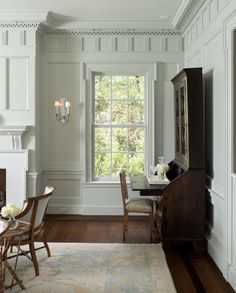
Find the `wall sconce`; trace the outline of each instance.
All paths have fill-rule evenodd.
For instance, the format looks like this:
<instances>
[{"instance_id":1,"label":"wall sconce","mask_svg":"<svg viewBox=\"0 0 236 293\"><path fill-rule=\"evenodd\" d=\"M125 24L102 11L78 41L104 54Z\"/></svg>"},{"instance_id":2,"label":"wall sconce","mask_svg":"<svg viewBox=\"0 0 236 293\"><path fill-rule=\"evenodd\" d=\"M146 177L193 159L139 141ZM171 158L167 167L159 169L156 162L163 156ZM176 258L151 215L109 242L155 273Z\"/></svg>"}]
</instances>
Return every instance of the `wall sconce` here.
<instances>
[{"instance_id":1,"label":"wall sconce","mask_svg":"<svg viewBox=\"0 0 236 293\"><path fill-rule=\"evenodd\" d=\"M70 114L70 101L67 100L66 97L61 97L60 99L55 101L56 113L56 119L62 123L64 124L68 122Z\"/></svg>"}]
</instances>

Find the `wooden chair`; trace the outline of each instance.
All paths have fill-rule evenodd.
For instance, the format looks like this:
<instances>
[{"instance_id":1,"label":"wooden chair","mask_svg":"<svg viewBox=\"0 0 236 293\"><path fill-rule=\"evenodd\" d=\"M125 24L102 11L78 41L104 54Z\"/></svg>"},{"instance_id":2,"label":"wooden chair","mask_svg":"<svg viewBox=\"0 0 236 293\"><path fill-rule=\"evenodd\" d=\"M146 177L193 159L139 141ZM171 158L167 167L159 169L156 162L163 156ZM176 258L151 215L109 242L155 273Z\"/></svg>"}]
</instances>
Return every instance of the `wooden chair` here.
<instances>
[{"instance_id":1,"label":"wooden chair","mask_svg":"<svg viewBox=\"0 0 236 293\"><path fill-rule=\"evenodd\" d=\"M39 274L39 268L36 254L36 250L46 248L47 253L50 258L50 250L44 235L44 219L46 210L48 203L54 192L55 188L48 186L45 189L44 194L36 196L30 197L25 201L25 206L23 210L16 218L17 220L30 223L30 229L21 236L21 245L29 244L29 250L25 251L21 249L20 255L24 255L28 257L32 262L34 266L36 276L40 275ZM17 246L20 240L15 236L11 242L11 246ZM34 241L42 241L44 245L35 249ZM13 255L9 258L14 257Z\"/></svg>"},{"instance_id":2,"label":"wooden chair","mask_svg":"<svg viewBox=\"0 0 236 293\"><path fill-rule=\"evenodd\" d=\"M126 237L126 233L128 229L128 217L129 213L149 214L150 228L150 239L152 243L152 229L154 225L153 214L153 200L149 198L144 198L138 197L130 198L129 199L125 173L126 172L122 171L120 173L120 181L122 197L124 213L123 226L123 238L125 241Z\"/></svg>"},{"instance_id":3,"label":"wooden chair","mask_svg":"<svg viewBox=\"0 0 236 293\"><path fill-rule=\"evenodd\" d=\"M20 238L22 234L23 235L25 231L28 231L30 224L28 223L18 222L17 228L11 229L11 225L8 220L2 219L0 217L0 262L1 260L0 269L0 292L4 292L8 289L12 289L15 285L19 285L21 289L25 289L25 287L22 280L20 280L16 272L17 268L18 259L20 248L20 246L21 242L19 238L17 250L15 257L15 263L11 265L8 261L8 251L11 245L11 241L16 237ZM5 282L6 271L7 271L11 274L12 278L11 282L7 285ZM1 232L2 227L3 231Z\"/></svg>"}]
</instances>

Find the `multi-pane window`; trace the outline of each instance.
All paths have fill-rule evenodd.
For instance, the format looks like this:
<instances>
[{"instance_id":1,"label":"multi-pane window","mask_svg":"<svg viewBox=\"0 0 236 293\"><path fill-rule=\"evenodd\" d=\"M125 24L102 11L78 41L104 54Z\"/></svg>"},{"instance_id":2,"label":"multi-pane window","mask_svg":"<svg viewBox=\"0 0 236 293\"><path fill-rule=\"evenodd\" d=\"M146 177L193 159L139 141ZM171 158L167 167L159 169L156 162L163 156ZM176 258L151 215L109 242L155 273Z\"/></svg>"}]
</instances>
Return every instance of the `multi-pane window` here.
<instances>
[{"instance_id":1,"label":"multi-pane window","mask_svg":"<svg viewBox=\"0 0 236 293\"><path fill-rule=\"evenodd\" d=\"M95 75L95 87L94 91L95 95L94 132L94 178L111 178L118 175L121 169L126 170L127 174L132 175L144 174L144 141L145 135L144 112L144 76L121 76Z\"/></svg>"}]
</instances>

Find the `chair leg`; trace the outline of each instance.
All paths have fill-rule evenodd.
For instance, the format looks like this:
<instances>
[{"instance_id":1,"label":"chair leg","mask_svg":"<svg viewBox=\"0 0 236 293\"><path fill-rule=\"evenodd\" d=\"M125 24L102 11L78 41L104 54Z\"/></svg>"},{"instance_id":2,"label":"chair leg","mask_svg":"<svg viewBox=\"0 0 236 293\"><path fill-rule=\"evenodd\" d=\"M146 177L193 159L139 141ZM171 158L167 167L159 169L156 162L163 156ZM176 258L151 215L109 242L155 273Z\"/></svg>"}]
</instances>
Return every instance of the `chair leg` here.
<instances>
[{"instance_id":1,"label":"chair leg","mask_svg":"<svg viewBox=\"0 0 236 293\"><path fill-rule=\"evenodd\" d=\"M128 215L127 211L124 211L123 224L123 240L127 239L126 238L127 226Z\"/></svg>"},{"instance_id":2,"label":"chair leg","mask_svg":"<svg viewBox=\"0 0 236 293\"><path fill-rule=\"evenodd\" d=\"M47 254L49 258L51 255L49 247L46 240L43 240L44 245L47 251Z\"/></svg>"},{"instance_id":3,"label":"chair leg","mask_svg":"<svg viewBox=\"0 0 236 293\"><path fill-rule=\"evenodd\" d=\"M128 212L126 212L126 233L128 230Z\"/></svg>"},{"instance_id":4,"label":"chair leg","mask_svg":"<svg viewBox=\"0 0 236 293\"><path fill-rule=\"evenodd\" d=\"M153 210L149 215L150 229L150 240L152 243L152 229L154 225L153 214Z\"/></svg>"},{"instance_id":5,"label":"chair leg","mask_svg":"<svg viewBox=\"0 0 236 293\"><path fill-rule=\"evenodd\" d=\"M36 254L35 250L34 243L32 240L29 244L30 252L33 264L34 264L35 271L35 275L38 276L39 276L39 267Z\"/></svg>"}]
</instances>

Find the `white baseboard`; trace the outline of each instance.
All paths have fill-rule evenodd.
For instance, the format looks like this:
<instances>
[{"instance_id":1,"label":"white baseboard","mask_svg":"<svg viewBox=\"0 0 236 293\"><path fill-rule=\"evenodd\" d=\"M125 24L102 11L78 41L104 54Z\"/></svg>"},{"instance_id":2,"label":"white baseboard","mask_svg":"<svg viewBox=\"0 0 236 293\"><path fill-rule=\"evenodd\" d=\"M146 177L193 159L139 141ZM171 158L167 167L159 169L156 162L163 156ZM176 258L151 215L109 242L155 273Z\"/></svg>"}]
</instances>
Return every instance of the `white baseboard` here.
<instances>
[{"instance_id":1,"label":"white baseboard","mask_svg":"<svg viewBox=\"0 0 236 293\"><path fill-rule=\"evenodd\" d=\"M229 282L235 291L236 291L236 268L230 267L229 270Z\"/></svg>"},{"instance_id":2,"label":"white baseboard","mask_svg":"<svg viewBox=\"0 0 236 293\"><path fill-rule=\"evenodd\" d=\"M221 271L225 278L227 278L227 268L228 266L223 254L219 249L217 251L216 247L218 247L213 243L215 242L208 239L207 238L208 246L208 252L209 254L216 264Z\"/></svg>"},{"instance_id":3,"label":"white baseboard","mask_svg":"<svg viewBox=\"0 0 236 293\"><path fill-rule=\"evenodd\" d=\"M83 206L83 215L123 215L123 208L121 207L101 207L93 206L95 207L89 206Z\"/></svg>"},{"instance_id":4,"label":"white baseboard","mask_svg":"<svg viewBox=\"0 0 236 293\"><path fill-rule=\"evenodd\" d=\"M54 205L49 205L47 210L47 214L71 214L90 215L123 215L123 208L121 207L110 207L84 206L76 205L52 204Z\"/></svg>"},{"instance_id":5,"label":"white baseboard","mask_svg":"<svg viewBox=\"0 0 236 293\"><path fill-rule=\"evenodd\" d=\"M82 214L82 210L80 206L76 205L49 205L47 209L47 214L78 214Z\"/></svg>"}]
</instances>

